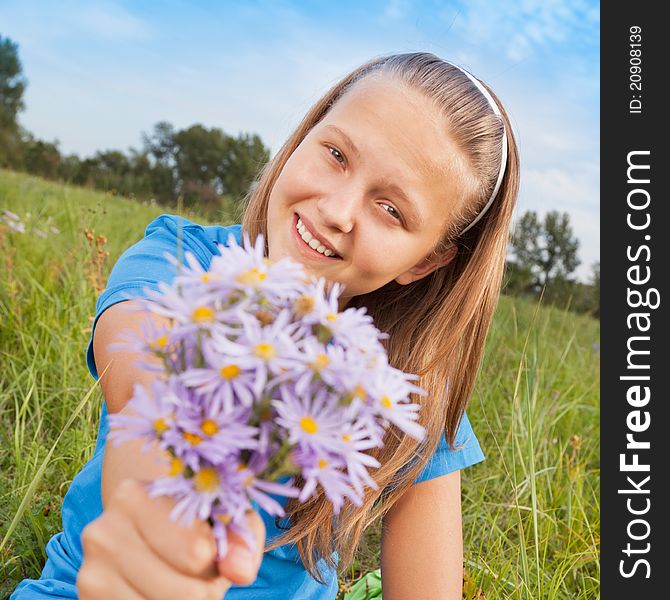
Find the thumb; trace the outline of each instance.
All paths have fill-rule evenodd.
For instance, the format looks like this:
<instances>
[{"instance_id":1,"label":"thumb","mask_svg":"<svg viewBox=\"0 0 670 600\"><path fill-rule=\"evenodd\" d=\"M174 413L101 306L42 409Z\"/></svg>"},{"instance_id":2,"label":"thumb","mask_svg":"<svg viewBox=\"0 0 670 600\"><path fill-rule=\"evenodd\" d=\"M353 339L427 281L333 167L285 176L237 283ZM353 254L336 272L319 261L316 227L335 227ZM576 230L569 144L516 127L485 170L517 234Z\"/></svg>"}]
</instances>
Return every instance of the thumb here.
<instances>
[{"instance_id":1,"label":"thumb","mask_svg":"<svg viewBox=\"0 0 670 600\"><path fill-rule=\"evenodd\" d=\"M230 533L228 551L224 557L218 561L218 573L233 583L239 585L249 585L256 579L262 559L266 533L265 526L259 514L254 511L247 516L247 526L252 531L255 542L255 548L249 548L244 540L235 533Z\"/></svg>"}]
</instances>

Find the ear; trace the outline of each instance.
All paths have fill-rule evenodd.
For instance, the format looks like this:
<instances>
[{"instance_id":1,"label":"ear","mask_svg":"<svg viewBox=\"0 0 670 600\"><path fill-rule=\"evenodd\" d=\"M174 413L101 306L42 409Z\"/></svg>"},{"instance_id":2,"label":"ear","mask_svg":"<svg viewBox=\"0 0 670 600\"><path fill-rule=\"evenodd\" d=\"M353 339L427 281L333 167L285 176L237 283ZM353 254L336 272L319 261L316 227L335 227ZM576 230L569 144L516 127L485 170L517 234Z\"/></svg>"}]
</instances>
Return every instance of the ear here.
<instances>
[{"instance_id":1,"label":"ear","mask_svg":"<svg viewBox=\"0 0 670 600\"><path fill-rule=\"evenodd\" d=\"M411 268L394 279L399 285L406 285L423 278L437 269L450 263L457 254L457 244L451 244L439 254L432 253L417 263Z\"/></svg>"}]
</instances>

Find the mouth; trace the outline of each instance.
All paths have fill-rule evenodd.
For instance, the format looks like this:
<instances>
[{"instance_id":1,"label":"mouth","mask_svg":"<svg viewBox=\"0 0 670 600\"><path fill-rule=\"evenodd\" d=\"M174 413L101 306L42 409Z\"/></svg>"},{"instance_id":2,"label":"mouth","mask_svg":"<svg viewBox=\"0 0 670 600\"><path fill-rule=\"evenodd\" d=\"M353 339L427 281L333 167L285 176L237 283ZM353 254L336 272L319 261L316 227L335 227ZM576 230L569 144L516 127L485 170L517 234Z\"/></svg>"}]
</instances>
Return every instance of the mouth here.
<instances>
[{"instance_id":1,"label":"mouth","mask_svg":"<svg viewBox=\"0 0 670 600\"><path fill-rule=\"evenodd\" d=\"M297 213L294 213L293 222L293 235L302 253L314 258L330 261L339 260L343 259L330 245L324 244L322 240L315 236Z\"/></svg>"}]
</instances>

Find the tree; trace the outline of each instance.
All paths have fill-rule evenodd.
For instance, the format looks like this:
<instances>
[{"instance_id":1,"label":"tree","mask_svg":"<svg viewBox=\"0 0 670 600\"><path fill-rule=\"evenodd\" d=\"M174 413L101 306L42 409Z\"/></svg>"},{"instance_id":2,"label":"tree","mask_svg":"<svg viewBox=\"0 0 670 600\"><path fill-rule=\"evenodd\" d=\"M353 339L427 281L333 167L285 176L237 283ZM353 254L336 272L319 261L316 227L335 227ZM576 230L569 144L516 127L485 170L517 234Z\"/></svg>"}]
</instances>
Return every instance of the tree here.
<instances>
[{"instance_id":1,"label":"tree","mask_svg":"<svg viewBox=\"0 0 670 600\"><path fill-rule=\"evenodd\" d=\"M61 158L57 142L53 143L46 142L32 138L32 136L28 136L24 143L23 152L23 158L24 168L30 173L41 177L50 178L55 178L59 173Z\"/></svg>"},{"instance_id":2,"label":"tree","mask_svg":"<svg viewBox=\"0 0 670 600\"><path fill-rule=\"evenodd\" d=\"M600 275L600 263L599 261L592 264L591 285L592 290L591 293L591 297L592 313L595 317L600 318L600 302L601 298Z\"/></svg>"},{"instance_id":3,"label":"tree","mask_svg":"<svg viewBox=\"0 0 670 600\"><path fill-rule=\"evenodd\" d=\"M534 211L527 211L516 224L511 241L513 258L510 262L510 288L517 292L527 292L538 293L544 288L564 295L563 290L568 289L573 281L572 276L580 262L577 256L579 242L573 234L568 214L552 211L546 214L542 223Z\"/></svg>"},{"instance_id":4,"label":"tree","mask_svg":"<svg viewBox=\"0 0 670 600\"><path fill-rule=\"evenodd\" d=\"M0 127L8 129L16 126L16 119L18 112L24 109L23 96L27 83L22 74L22 67L18 55L18 45L8 38L3 38L0 34Z\"/></svg>"},{"instance_id":5,"label":"tree","mask_svg":"<svg viewBox=\"0 0 670 600\"><path fill-rule=\"evenodd\" d=\"M174 140L175 132L173 127L168 121L160 121L154 127L152 135L142 134L143 145L145 153L153 159L154 163L169 168L173 168L175 164L176 145Z\"/></svg>"},{"instance_id":6,"label":"tree","mask_svg":"<svg viewBox=\"0 0 670 600\"><path fill-rule=\"evenodd\" d=\"M17 117L18 112L24 109L23 96L27 83L22 74L22 67L18 55L18 45L8 38L0 36L0 166L20 167L22 162L22 147Z\"/></svg>"},{"instance_id":7,"label":"tree","mask_svg":"<svg viewBox=\"0 0 670 600\"><path fill-rule=\"evenodd\" d=\"M262 168L268 161L270 157L269 151L264 145L260 137L255 134L241 134L236 138L229 138L229 145L227 154L224 161L220 166L219 175L224 192L236 201L242 200L247 194L252 183Z\"/></svg>"},{"instance_id":8,"label":"tree","mask_svg":"<svg viewBox=\"0 0 670 600\"><path fill-rule=\"evenodd\" d=\"M176 200L178 193L176 162L176 144L174 139L175 133L173 126L168 121L161 121L156 124L151 135L142 134L144 153L149 159L150 167L148 175L150 189L153 196L160 201L166 204L171 204Z\"/></svg>"}]
</instances>

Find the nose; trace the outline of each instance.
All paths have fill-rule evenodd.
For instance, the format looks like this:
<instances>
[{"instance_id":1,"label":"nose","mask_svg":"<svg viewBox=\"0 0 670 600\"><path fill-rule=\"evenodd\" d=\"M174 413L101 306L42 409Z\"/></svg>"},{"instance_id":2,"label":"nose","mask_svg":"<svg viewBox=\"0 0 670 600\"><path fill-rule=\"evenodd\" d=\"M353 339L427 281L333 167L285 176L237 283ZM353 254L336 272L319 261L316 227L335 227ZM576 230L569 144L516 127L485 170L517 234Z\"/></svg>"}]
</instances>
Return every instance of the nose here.
<instances>
[{"instance_id":1,"label":"nose","mask_svg":"<svg viewBox=\"0 0 670 600\"><path fill-rule=\"evenodd\" d=\"M357 215L360 209L361 192L356 190L353 185L343 186L320 197L316 204L323 223L330 228L339 230L344 233L348 233L353 230Z\"/></svg>"}]
</instances>

